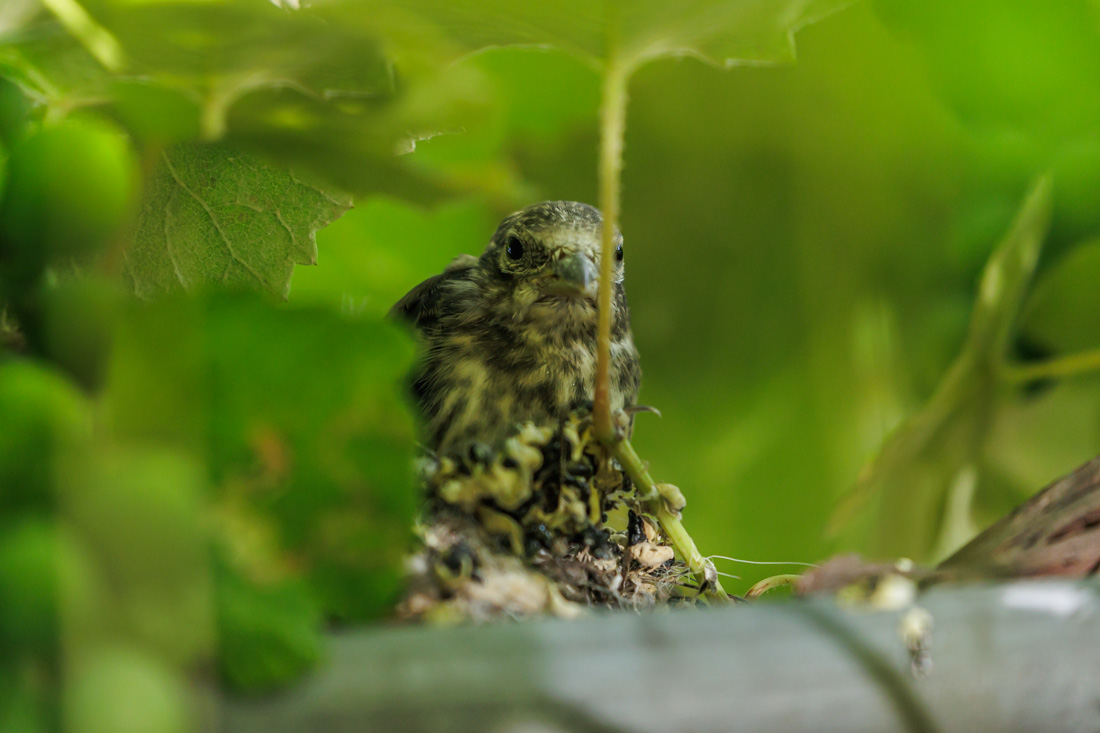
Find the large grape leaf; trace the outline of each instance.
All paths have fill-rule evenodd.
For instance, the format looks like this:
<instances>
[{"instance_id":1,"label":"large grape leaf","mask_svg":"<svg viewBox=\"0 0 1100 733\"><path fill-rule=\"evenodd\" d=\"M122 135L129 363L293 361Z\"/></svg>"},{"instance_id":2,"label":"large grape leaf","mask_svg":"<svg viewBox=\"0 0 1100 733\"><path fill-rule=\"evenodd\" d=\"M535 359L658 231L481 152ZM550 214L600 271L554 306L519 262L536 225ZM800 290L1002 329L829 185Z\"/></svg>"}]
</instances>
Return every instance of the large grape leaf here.
<instances>
[{"instance_id":1,"label":"large grape leaf","mask_svg":"<svg viewBox=\"0 0 1100 733\"><path fill-rule=\"evenodd\" d=\"M393 92L393 75L389 61L381 51L377 37L330 24L310 10L289 12L270 3L241 0L187 1L136 3L107 0L87 0L52 8L66 28L105 66L117 74L163 80L196 100L200 106L203 137L216 140L224 136L227 110L241 97L263 88L293 88L305 94L320 97L384 96Z\"/></svg>"},{"instance_id":2,"label":"large grape leaf","mask_svg":"<svg viewBox=\"0 0 1100 733\"><path fill-rule=\"evenodd\" d=\"M95 105L111 108L141 139L162 143L188 139L227 140L314 172L344 188L367 190L395 177L394 157L414 140L467 126L482 114L485 85L474 67L448 65L461 51L421 23L382 23L386 15L355 6L360 23L350 23L322 7L291 10L252 0L180 0L135 3L118 0L91 0L52 5L60 20L40 22L0 38L0 75L13 79L54 120L77 108Z\"/></svg>"},{"instance_id":3,"label":"large grape leaf","mask_svg":"<svg viewBox=\"0 0 1100 733\"><path fill-rule=\"evenodd\" d=\"M403 90L396 90L392 64L382 51L375 27L355 28L304 11L291 13L265 4L229 0L199 3L88 3L107 20L125 57L102 60L93 39L69 36L56 22L42 22L0 39L0 75L12 79L48 121L91 106L107 107L152 148L174 141L225 138L233 147L178 145L155 155L134 242L126 253L127 273L135 291L145 297L179 287L187 289L210 284L248 285L286 295L292 266L317 260L313 232L336 219L351 203L338 189L361 190L395 185L404 179L397 154L409 139L441 126L454 101L478 96L462 82L467 73L447 75L446 91L418 81L429 75L428 52L403 54ZM288 173L289 164L310 175L311 185Z\"/></svg>"},{"instance_id":4,"label":"large grape leaf","mask_svg":"<svg viewBox=\"0 0 1100 733\"><path fill-rule=\"evenodd\" d=\"M221 137L231 105L257 91L289 90L323 100L378 99L393 95L398 87L392 62L398 62L402 86L437 75L446 60L492 45L555 46L598 65L614 65L632 69L649 60L667 56L692 56L717 65L791 62L794 58L793 33L855 0L693 0L672 4L658 0L636 2L568 0L521 4L500 0L429 0L354 2L347 0L322 0L291 12L269 3L246 0L173 0L135 3L118 0L85 0L78 8L91 22L62 21L107 67L135 75L162 76L202 97L205 136ZM436 110L445 109L457 93L470 92L448 74L436 87ZM95 39L106 35L118 53L104 54Z\"/></svg>"},{"instance_id":5,"label":"large grape leaf","mask_svg":"<svg viewBox=\"0 0 1100 733\"><path fill-rule=\"evenodd\" d=\"M744 63L780 63L794 61L793 33L800 28L852 3L854 0L691 0L674 3L657 0L555 0L537 3L515 3L508 0L413 0L397 3L375 3L382 6L395 5L406 11L406 17L433 18L443 34L467 49L506 45L554 46L601 66L612 65L633 69L650 60L668 56L692 56L716 65L729 66ZM344 6L345 13L353 6Z\"/></svg>"},{"instance_id":6,"label":"large grape leaf","mask_svg":"<svg viewBox=\"0 0 1100 733\"><path fill-rule=\"evenodd\" d=\"M618 20L618 30L609 24L606 33L621 44L621 56L629 62L636 64L665 56L695 56L707 62L727 67L747 63L786 63L795 61L794 33L804 25L814 22L851 3L854 0L741 0L737 2L706 0L672 4L658 0L627 2L608 2L610 18Z\"/></svg>"},{"instance_id":7,"label":"large grape leaf","mask_svg":"<svg viewBox=\"0 0 1100 733\"><path fill-rule=\"evenodd\" d=\"M315 232L340 216L351 204L350 197L332 193L298 179L290 170L266 162L256 156L222 145L182 144L164 151L150 180L132 246L126 251L126 270L135 292L145 298L178 289L191 290L211 284L260 288L286 297L294 264L316 263Z\"/></svg>"}]
</instances>

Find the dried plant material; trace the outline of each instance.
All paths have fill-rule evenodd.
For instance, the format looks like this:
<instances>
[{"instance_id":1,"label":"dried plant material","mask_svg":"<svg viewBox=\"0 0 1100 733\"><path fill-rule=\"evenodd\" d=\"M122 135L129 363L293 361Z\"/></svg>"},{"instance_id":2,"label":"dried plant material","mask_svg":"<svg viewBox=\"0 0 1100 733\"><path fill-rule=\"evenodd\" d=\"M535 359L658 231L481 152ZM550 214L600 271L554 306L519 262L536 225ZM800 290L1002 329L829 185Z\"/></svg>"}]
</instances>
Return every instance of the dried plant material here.
<instances>
[{"instance_id":1,"label":"dried plant material","mask_svg":"<svg viewBox=\"0 0 1100 733\"><path fill-rule=\"evenodd\" d=\"M643 567L648 568L656 568L674 559L674 553L672 548L666 545L658 545L648 542L630 547L631 556Z\"/></svg>"},{"instance_id":2,"label":"dried plant material","mask_svg":"<svg viewBox=\"0 0 1100 733\"><path fill-rule=\"evenodd\" d=\"M912 605L917 597L918 586L912 579L896 573L887 573L880 576L872 576L851 584L837 592L836 597L839 604L855 609L873 611L892 611L904 609Z\"/></svg>"},{"instance_id":3,"label":"dried plant material","mask_svg":"<svg viewBox=\"0 0 1100 733\"><path fill-rule=\"evenodd\" d=\"M910 669L913 676L918 678L927 676L932 670L931 645L933 618L928 610L919 606L912 606L902 616L899 622L898 632L906 646L910 656Z\"/></svg>"},{"instance_id":4,"label":"dried plant material","mask_svg":"<svg viewBox=\"0 0 1100 733\"><path fill-rule=\"evenodd\" d=\"M746 600L752 600L762 596L767 593L778 588L796 586L799 581L801 576L793 574L781 574L769 577L757 582L746 592L744 596Z\"/></svg>"},{"instance_id":5,"label":"dried plant material","mask_svg":"<svg viewBox=\"0 0 1100 733\"><path fill-rule=\"evenodd\" d=\"M896 562L868 562L857 554L837 555L800 576L794 586L795 593L802 595L814 593L835 592L856 584L862 584L873 588L880 578L892 575L911 577L919 581L928 575L929 571L915 566L911 561L904 558Z\"/></svg>"}]
</instances>

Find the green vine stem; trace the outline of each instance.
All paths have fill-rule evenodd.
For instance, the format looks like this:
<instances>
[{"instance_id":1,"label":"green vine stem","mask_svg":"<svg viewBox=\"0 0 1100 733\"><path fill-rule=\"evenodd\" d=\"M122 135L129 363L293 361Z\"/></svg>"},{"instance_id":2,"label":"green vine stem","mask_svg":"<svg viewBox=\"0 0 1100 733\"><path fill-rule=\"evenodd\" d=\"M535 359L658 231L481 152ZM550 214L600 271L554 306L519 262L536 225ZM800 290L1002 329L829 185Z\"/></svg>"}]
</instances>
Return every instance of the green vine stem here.
<instances>
[{"instance_id":1,"label":"green vine stem","mask_svg":"<svg viewBox=\"0 0 1100 733\"><path fill-rule=\"evenodd\" d=\"M678 508L671 508L631 444L618 430L612 416L610 398L611 297L614 255L614 233L619 222L622 167L629 80L633 67L618 56L618 37L612 35L608 40L608 60L604 68L600 114L599 203L604 219L602 232L598 304L597 367L594 389L593 419L596 436L611 452L634 482L644 510L654 516L674 548L690 569L708 599L728 601L729 597L722 588L714 567L699 551L683 525ZM609 18L608 28L618 29L616 18ZM609 12L616 12L617 5L612 3Z\"/></svg>"},{"instance_id":2,"label":"green vine stem","mask_svg":"<svg viewBox=\"0 0 1100 733\"><path fill-rule=\"evenodd\" d=\"M633 481L643 509L656 518L661 528L668 537L674 549L684 561L703 589L706 598L721 602L729 602L729 597L722 587L713 564L701 554L683 524L679 510L670 507L648 470L628 439L620 438L610 448L613 456L618 460L624 471Z\"/></svg>"},{"instance_id":3,"label":"green vine stem","mask_svg":"<svg viewBox=\"0 0 1100 733\"><path fill-rule=\"evenodd\" d=\"M775 589L788 586L793 587L802 576L797 574L781 574L766 578L754 584L745 594L745 598L751 600L759 597Z\"/></svg>"},{"instance_id":4,"label":"green vine stem","mask_svg":"<svg viewBox=\"0 0 1100 733\"><path fill-rule=\"evenodd\" d=\"M1003 377L1008 383L1020 385L1047 379L1064 379L1094 372L1100 372L1100 349L1094 349L1033 364L1021 365L1010 364L1003 367Z\"/></svg>"},{"instance_id":5,"label":"green vine stem","mask_svg":"<svg viewBox=\"0 0 1100 733\"><path fill-rule=\"evenodd\" d=\"M605 220L601 235L601 254L598 301L597 365L594 393L593 419L596 434L600 441L609 447L616 441L616 430L612 419L609 388L611 327L612 313L611 300L614 254L614 233L619 219L621 174L629 69L611 59L604 71L601 111L601 140L599 166L599 203Z\"/></svg>"}]
</instances>

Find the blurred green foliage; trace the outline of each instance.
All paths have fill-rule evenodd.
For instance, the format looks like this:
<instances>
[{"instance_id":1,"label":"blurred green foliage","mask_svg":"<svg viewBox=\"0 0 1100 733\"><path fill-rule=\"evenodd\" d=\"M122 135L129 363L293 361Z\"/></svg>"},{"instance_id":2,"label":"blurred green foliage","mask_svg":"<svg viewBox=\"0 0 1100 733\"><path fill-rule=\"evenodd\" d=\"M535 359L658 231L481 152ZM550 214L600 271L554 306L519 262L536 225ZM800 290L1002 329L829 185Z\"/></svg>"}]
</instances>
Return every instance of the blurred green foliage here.
<instances>
[{"instance_id":1,"label":"blurred green foliage","mask_svg":"<svg viewBox=\"0 0 1100 733\"><path fill-rule=\"evenodd\" d=\"M631 70L622 209L634 330L644 363L642 402L660 407L664 420L640 416L634 441L658 478L681 485L690 502L684 519L703 551L758 560L815 560L840 549L934 560L1044 484L1100 451L1100 249L1100 3L882 0L859 3L799 31L799 64L764 68L720 67L793 61L791 32L848 4L830 0L700 0L672 3L318 2L297 10L261 0L54 1L14 0L0 7L0 644L0 729L177 730L188 728L187 681L213 668L241 689L288 682L323 655L323 626L384 617L399 589L400 562L417 502L409 469L415 432L399 386L415 355L406 335L380 321L392 302L461 252L479 253L502 215L538 199L595 200L601 78L616 64ZM750 582L771 572L719 564Z\"/></svg>"}]
</instances>

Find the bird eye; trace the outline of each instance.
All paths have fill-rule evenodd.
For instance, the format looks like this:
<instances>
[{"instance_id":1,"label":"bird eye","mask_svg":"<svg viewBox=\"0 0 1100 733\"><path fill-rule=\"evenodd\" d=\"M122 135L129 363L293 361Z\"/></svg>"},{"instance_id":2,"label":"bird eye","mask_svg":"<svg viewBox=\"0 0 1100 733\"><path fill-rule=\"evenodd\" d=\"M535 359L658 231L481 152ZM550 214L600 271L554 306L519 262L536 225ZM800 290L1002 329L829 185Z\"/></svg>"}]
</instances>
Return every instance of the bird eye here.
<instances>
[{"instance_id":1,"label":"bird eye","mask_svg":"<svg viewBox=\"0 0 1100 733\"><path fill-rule=\"evenodd\" d=\"M508 257L513 260L518 260L522 258L524 251L522 243L516 236L510 236L507 240L505 250Z\"/></svg>"},{"instance_id":2,"label":"bird eye","mask_svg":"<svg viewBox=\"0 0 1100 733\"><path fill-rule=\"evenodd\" d=\"M621 243L617 246L615 254L616 261L621 262L623 261L624 257L623 245Z\"/></svg>"}]
</instances>

